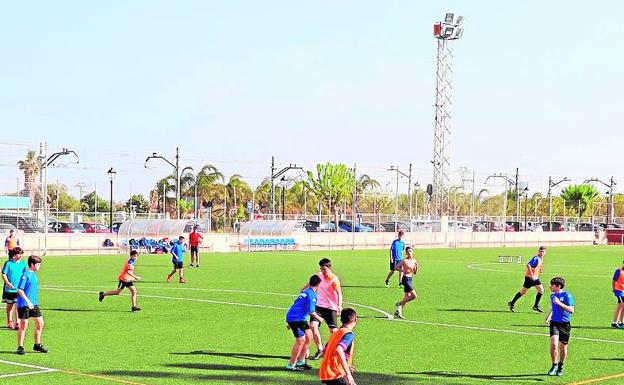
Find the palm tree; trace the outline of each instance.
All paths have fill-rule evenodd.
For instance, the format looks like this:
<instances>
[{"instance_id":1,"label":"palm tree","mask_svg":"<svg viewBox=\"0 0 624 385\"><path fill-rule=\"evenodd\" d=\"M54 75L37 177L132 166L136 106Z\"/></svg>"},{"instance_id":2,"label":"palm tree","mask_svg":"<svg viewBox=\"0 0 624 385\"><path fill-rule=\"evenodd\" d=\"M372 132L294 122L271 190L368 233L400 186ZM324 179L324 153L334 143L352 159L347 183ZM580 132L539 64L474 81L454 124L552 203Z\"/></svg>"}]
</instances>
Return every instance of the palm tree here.
<instances>
[{"instance_id":1,"label":"palm tree","mask_svg":"<svg viewBox=\"0 0 624 385\"><path fill-rule=\"evenodd\" d=\"M32 206L41 207L41 195L39 192L39 183L38 179L41 171L41 162L36 155L35 151L28 151L25 159L17 162L19 169L23 171L25 180L24 181L24 191L30 198Z\"/></svg>"},{"instance_id":2,"label":"palm tree","mask_svg":"<svg viewBox=\"0 0 624 385\"><path fill-rule=\"evenodd\" d=\"M250 186L244 181L242 176L238 174L233 174L226 185L227 197L227 207L234 208L235 210L234 218L237 220L244 218L245 206L243 203L247 200L251 200L252 190Z\"/></svg>"},{"instance_id":3,"label":"palm tree","mask_svg":"<svg viewBox=\"0 0 624 385\"><path fill-rule=\"evenodd\" d=\"M582 216L599 195L598 191L594 186L587 184L583 184L579 185L570 185L561 191L560 195L563 199L567 207L574 207L578 213L579 223Z\"/></svg>"}]
</instances>

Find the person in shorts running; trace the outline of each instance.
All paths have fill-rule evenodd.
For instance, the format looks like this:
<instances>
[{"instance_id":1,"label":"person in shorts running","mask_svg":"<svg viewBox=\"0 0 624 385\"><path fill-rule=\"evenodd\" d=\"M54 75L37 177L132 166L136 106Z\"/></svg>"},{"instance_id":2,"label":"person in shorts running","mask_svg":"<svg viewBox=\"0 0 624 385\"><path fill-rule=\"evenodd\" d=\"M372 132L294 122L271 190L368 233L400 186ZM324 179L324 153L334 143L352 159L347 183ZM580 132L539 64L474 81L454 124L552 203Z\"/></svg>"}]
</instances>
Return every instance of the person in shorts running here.
<instances>
[{"instance_id":1,"label":"person in shorts running","mask_svg":"<svg viewBox=\"0 0 624 385\"><path fill-rule=\"evenodd\" d=\"M316 312L323 318L332 334L337 330L337 315L342 309L342 294L340 282L338 278L332 271L332 265L330 259L324 258L319 261L320 271L318 275L321 280L317 293L317 301ZM323 347L319 327L319 321L315 319L310 319L310 324L314 340L317 347L317 352L310 359L315 360L320 358L323 353Z\"/></svg>"},{"instance_id":2,"label":"person in shorts running","mask_svg":"<svg viewBox=\"0 0 624 385\"><path fill-rule=\"evenodd\" d=\"M23 251L19 246L9 251L11 257L5 262L1 271L3 283L4 282L2 294L2 303L6 303L7 327L8 329L19 330L19 325L16 307L18 292L17 288L20 280L27 268L26 264L22 259Z\"/></svg>"},{"instance_id":3,"label":"person in shorts running","mask_svg":"<svg viewBox=\"0 0 624 385\"><path fill-rule=\"evenodd\" d=\"M571 317L575 310L575 305L573 297L571 294L563 290L565 286L565 280L561 277L556 277L550 280L551 300L552 308L546 318L546 322L549 326L550 332L550 353L552 361L552 366L546 375L553 376L563 376L563 370L564 362L568 355L568 344L570 336L571 326Z\"/></svg>"},{"instance_id":4,"label":"person in shorts running","mask_svg":"<svg viewBox=\"0 0 624 385\"><path fill-rule=\"evenodd\" d=\"M541 299L544 292L544 289L539 277L542 270L543 259L546 253L546 247L540 247L537 254L527 263L526 267L524 283L520 290L508 304L508 306L511 312L515 312L515 304L531 287L535 287L537 291L533 308L534 311L541 313L543 312L539 305Z\"/></svg>"},{"instance_id":5,"label":"person in shorts running","mask_svg":"<svg viewBox=\"0 0 624 385\"><path fill-rule=\"evenodd\" d=\"M404 234L403 230L399 230L397 237L392 243L389 251L390 255L390 264L388 273L385 282L385 286L389 288L389 280L394 273L397 267L403 258L403 252L405 248L405 244L402 239ZM403 273L399 272L399 278L398 283L399 287L402 287L402 274Z\"/></svg>"},{"instance_id":6,"label":"person in shorts running","mask_svg":"<svg viewBox=\"0 0 624 385\"><path fill-rule=\"evenodd\" d=\"M22 276L17 287L18 289L18 297L17 306L19 322L17 355L22 355L26 354L24 347L25 334L31 317L35 322L36 326L34 334L34 343L33 350L37 352L46 353L49 351L41 344L41 340L44 324L43 316L39 307L39 282L37 274L41 266L42 260L39 256L31 255L28 259L28 268Z\"/></svg>"},{"instance_id":7,"label":"person in shorts running","mask_svg":"<svg viewBox=\"0 0 624 385\"><path fill-rule=\"evenodd\" d=\"M130 257L123 267L118 277L119 282L117 289L105 292L101 291L99 293L99 301L102 302L106 296L118 295L122 292L124 288L128 288L131 294L131 311L134 312L142 310L137 306L137 290L134 284L134 280L141 280L141 278L134 273L135 264L138 257L138 251L132 250L130 253Z\"/></svg>"},{"instance_id":8,"label":"person in shorts running","mask_svg":"<svg viewBox=\"0 0 624 385\"><path fill-rule=\"evenodd\" d=\"M295 342L292 348L290 359L286 367L288 371L300 371L313 368L305 362L308 349L313 337L307 319L308 316L322 323L322 318L315 312L316 308L317 297L316 293L321 280L317 274L310 277L307 288L302 290L286 314L286 321L295 338Z\"/></svg>"},{"instance_id":9,"label":"person in shorts running","mask_svg":"<svg viewBox=\"0 0 624 385\"><path fill-rule=\"evenodd\" d=\"M167 277L167 282L171 282L173 276L177 271L179 275L179 283L186 283L186 280L184 278L184 267L183 263L184 251L184 236L180 236L178 240L174 244L171 249L170 252L172 256L172 260L173 268L171 272Z\"/></svg>"},{"instance_id":10,"label":"person in shorts running","mask_svg":"<svg viewBox=\"0 0 624 385\"><path fill-rule=\"evenodd\" d=\"M20 246L20 242L15 233L15 232L14 228L9 231L9 235L5 238L5 242L4 244L6 253L9 258L11 257L11 251L17 247Z\"/></svg>"},{"instance_id":11,"label":"person in shorts running","mask_svg":"<svg viewBox=\"0 0 624 385\"><path fill-rule=\"evenodd\" d=\"M191 260L190 267L196 266L198 268L200 267L199 254L199 246L203 241L203 237L199 231L198 226L194 226L192 231L189 235L190 252L191 256Z\"/></svg>"},{"instance_id":12,"label":"person in shorts running","mask_svg":"<svg viewBox=\"0 0 624 385\"><path fill-rule=\"evenodd\" d=\"M418 263L412 256L412 249L409 245L405 250L406 254L406 258L401 261L397 267L397 271L403 273L402 283L403 287L404 295L403 299L395 304L396 309L394 316L403 320L402 309L407 303L416 299L417 295L412 281L414 276L418 270Z\"/></svg>"}]
</instances>

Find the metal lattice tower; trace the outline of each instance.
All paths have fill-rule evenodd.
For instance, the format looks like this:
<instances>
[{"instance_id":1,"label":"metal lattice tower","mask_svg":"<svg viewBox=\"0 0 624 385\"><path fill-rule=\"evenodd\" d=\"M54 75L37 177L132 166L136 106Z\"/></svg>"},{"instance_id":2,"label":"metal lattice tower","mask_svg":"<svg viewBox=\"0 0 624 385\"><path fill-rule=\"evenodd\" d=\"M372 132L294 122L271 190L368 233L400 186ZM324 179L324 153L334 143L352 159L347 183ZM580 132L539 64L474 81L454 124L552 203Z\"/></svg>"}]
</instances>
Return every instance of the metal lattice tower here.
<instances>
[{"instance_id":1,"label":"metal lattice tower","mask_svg":"<svg viewBox=\"0 0 624 385\"><path fill-rule=\"evenodd\" d=\"M433 170L433 213L439 215L448 215L449 205L448 195L450 160L449 156L450 138L450 126L451 122L450 107L452 103L452 61L453 57L451 41L459 39L463 33L463 28L459 27L463 20L463 16L456 16L452 13L447 13L443 22L434 23L434 36L437 40L437 54L436 77L434 133Z\"/></svg>"}]
</instances>

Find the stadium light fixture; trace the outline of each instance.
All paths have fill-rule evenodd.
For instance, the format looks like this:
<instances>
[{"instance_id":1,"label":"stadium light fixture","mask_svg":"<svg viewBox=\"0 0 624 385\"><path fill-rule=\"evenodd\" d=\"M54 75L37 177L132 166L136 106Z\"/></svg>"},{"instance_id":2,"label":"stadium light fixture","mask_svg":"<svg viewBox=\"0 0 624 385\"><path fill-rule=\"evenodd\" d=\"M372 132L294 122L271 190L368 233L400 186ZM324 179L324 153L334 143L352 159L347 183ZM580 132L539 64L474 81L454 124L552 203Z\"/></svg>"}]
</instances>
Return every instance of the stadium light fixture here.
<instances>
[{"instance_id":1,"label":"stadium light fixture","mask_svg":"<svg viewBox=\"0 0 624 385\"><path fill-rule=\"evenodd\" d=\"M454 18L454 14L452 13L446 13L445 18L445 23L453 23Z\"/></svg>"},{"instance_id":2,"label":"stadium light fixture","mask_svg":"<svg viewBox=\"0 0 624 385\"><path fill-rule=\"evenodd\" d=\"M107 173L110 181L110 218L109 216L110 223L109 225L110 233L113 233L113 179L114 181L116 174L116 170L115 172L112 166L108 171Z\"/></svg>"}]
</instances>

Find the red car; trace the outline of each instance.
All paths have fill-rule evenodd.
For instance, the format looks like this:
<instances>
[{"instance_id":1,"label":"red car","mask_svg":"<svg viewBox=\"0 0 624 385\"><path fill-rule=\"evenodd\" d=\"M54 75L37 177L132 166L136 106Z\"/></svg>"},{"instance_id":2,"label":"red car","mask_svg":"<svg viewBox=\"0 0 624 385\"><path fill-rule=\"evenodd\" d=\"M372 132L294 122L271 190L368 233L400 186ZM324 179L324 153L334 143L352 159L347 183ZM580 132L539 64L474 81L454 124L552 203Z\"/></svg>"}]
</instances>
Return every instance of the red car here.
<instances>
[{"instance_id":1,"label":"red car","mask_svg":"<svg viewBox=\"0 0 624 385\"><path fill-rule=\"evenodd\" d=\"M110 229L104 225L92 223L81 222L80 224L84 227L86 233L109 233Z\"/></svg>"}]
</instances>

